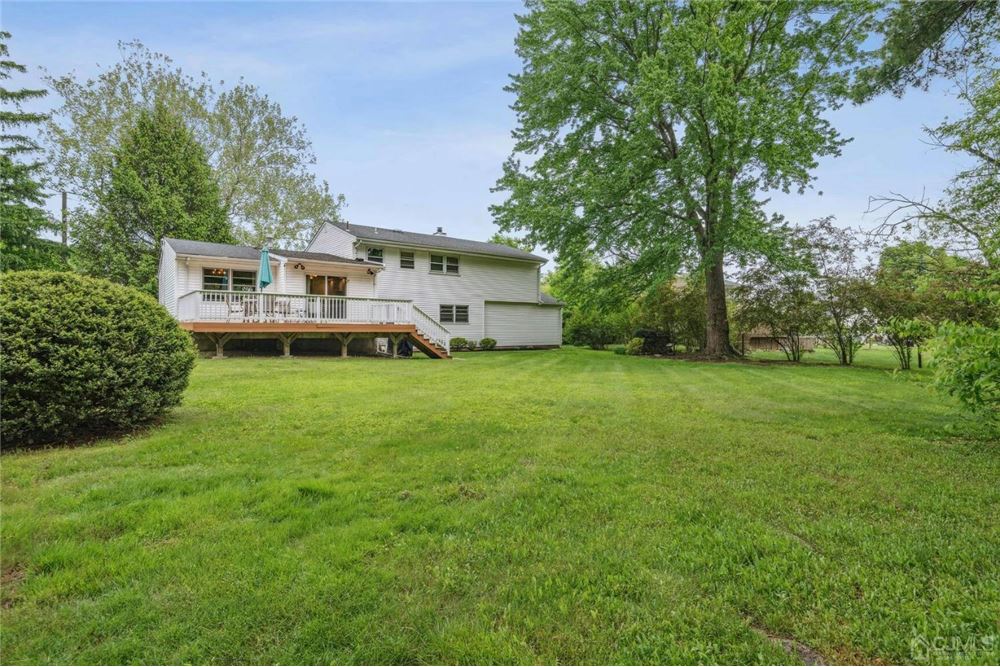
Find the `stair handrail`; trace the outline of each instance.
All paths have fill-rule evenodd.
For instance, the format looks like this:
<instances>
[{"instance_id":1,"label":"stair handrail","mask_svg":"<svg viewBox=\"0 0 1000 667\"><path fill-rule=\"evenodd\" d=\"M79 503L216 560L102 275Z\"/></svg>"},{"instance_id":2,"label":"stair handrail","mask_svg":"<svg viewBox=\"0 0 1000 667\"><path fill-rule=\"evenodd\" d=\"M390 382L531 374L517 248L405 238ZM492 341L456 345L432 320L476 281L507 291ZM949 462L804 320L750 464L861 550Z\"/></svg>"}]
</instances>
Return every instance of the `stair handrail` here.
<instances>
[{"instance_id":1,"label":"stair handrail","mask_svg":"<svg viewBox=\"0 0 1000 667\"><path fill-rule=\"evenodd\" d=\"M434 343L445 350L445 353L450 356L450 332L438 322L432 318L422 310L415 304L412 305L414 324L418 330L425 334Z\"/></svg>"}]
</instances>

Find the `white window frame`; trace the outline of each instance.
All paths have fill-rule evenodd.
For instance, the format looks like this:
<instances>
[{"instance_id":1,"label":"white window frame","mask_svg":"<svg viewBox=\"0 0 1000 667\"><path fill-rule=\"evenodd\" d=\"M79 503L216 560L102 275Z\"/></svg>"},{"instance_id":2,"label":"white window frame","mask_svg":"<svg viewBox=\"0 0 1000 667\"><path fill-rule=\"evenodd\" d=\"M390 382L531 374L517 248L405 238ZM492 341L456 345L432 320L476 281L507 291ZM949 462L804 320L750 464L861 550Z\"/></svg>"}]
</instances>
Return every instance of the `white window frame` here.
<instances>
[{"instance_id":1,"label":"white window frame","mask_svg":"<svg viewBox=\"0 0 1000 667\"><path fill-rule=\"evenodd\" d=\"M367 261L380 264L384 264L384 249L380 247L367 247L366 257ZM373 253L377 253L377 258L373 258Z\"/></svg>"},{"instance_id":2,"label":"white window frame","mask_svg":"<svg viewBox=\"0 0 1000 667\"><path fill-rule=\"evenodd\" d=\"M202 290L209 291L227 291L250 292L256 291L258 283L256 270L237 269L217 267L202 266ZM225 287L209 286L205 283L206 272L223 270L226 282ZM234 272L249 274L253 276L253 282L249 289L245 286L237 288L234 282Z\"/></svg>"},{"instance_id":3,"label":"white window frame","mask_svg":"<svg viewBox=\"0 0 1000 667\"><path fill-rule=\"evenodd\" d=\"M412 251L400 251L400 268L409 270L410 269L415 269L415 253ZM407 262L410 264L408 266L403 262Z\"/></svg>"},{"instance_id":4,"label":"white window frame","mask_svg":"<svg viewBox=\"0 0 1000 667\"><path fill-rule=\"evenodd\" d=\"M457 256L451 256L440 254L430 254L430 272L435 274L446 275L460 275L460 258ZM439 265L442 268L436 269L435 264Z\"/></svg>"},{"instance_id":5,"label":"white window frame","mask_svg":"<svg viewBox=\"0 0 1000 667\"><path fill-rule=\"evenodd\" d=\"M469 306L460 304L439 304L439 321L443 323L464 324L469 324ZM459 320L459 309L463 309L464 313L464 319Z\"/></svg>"}]
</instances>

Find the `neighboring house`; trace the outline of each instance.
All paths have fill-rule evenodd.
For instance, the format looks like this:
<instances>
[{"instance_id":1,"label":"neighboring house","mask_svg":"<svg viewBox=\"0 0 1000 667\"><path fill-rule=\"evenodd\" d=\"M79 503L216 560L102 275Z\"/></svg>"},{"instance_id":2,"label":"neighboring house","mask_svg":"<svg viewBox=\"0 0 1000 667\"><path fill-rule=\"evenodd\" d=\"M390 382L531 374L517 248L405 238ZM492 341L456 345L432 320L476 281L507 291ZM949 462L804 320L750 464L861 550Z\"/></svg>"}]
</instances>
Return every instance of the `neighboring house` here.
<instances>
[{"instance_id":1,"label":"neighboring house","mask_svg":"<svg viewBox=\"0 0 1000 667\"><path fill-rule=\"evenodd\" d=\"M186 328L213 342L220 357L225 343L235 338L278 338L287 355L295 338L335 337L344 356L350 346L360 352L374 350L373 338L388 339L393 352L405 337L430 356L448 357L451 338L495 338L498 348L555 347L561 343L562 304L541 292L538 281L545 259L509 246L448 237L442 232L423 234L356 225L325 223L304 251L272 250L269 256L273 282L261 291L256 290L260 251L250 247L165 238L161 251L159 281L160 301Z\"/></svg>"}]
</instances>

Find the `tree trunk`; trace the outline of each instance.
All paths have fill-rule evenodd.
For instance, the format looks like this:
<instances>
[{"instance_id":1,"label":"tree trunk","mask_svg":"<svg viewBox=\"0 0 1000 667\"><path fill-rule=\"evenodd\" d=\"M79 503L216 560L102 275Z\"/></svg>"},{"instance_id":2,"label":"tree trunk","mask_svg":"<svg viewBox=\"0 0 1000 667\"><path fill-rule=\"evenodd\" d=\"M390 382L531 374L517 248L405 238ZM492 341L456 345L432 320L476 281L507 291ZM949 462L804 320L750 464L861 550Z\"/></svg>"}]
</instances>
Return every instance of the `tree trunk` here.
<instances>
[{"instance_id":1,"label":"tree trunk","mask_svg":"<svg viewBox=\"0 0 1000 667\"><path fill-rule=\"evenodd\" d=\"M721 255L712 260L706 271L707 321L704 354L711 356L722 357L739 356L731 344L727 309L723 259Z\"/></svg>"}]
</instances>

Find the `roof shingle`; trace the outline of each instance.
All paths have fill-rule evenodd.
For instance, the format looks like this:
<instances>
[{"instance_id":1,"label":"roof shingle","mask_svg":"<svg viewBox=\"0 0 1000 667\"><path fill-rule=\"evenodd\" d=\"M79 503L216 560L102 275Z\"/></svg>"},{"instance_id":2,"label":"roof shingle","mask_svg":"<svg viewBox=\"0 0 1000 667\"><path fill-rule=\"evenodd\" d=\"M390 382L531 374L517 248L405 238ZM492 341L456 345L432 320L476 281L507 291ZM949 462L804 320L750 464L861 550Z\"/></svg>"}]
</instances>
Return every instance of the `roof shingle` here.
<instances>
[{"instance_id":1,"label":"roof shingle","mask_svg":"<svg viewBox=\"0 0 1000 667\"><path fill-rule=\"evenodd\" d=\"M480 254L545 263L546 259L528 252L505 245L451 237L443 235L427 234L353 224L334 222L333 224L362 240L370 242L381 242L412 246L418 246L439 249Z\"/></svg>"},{"instance_id":2,"label":"roof shingle","mask_svg":"<svg viewBox=\"0 0 1000 667\"><path fill-rule=\"evenodd\" d=\"M165 242L169 244L178 254L253 260L259 259L260 253L259 249L247 246L169 238L164 238ZM365 260L342 257L325 253L310 252L279 249L270 249L271 254L297 259L355 264L373 266L382 266Z\"/></svg>"}]
</instances>

